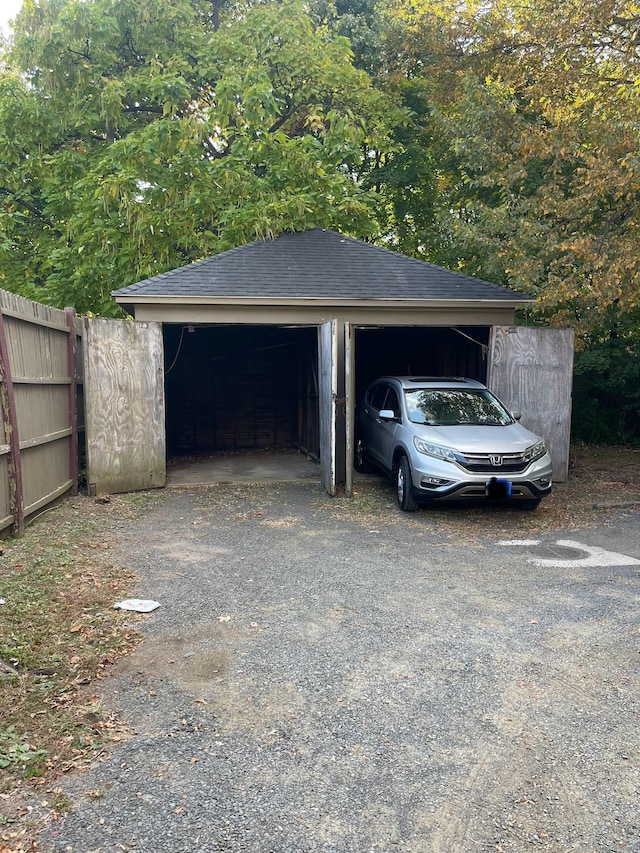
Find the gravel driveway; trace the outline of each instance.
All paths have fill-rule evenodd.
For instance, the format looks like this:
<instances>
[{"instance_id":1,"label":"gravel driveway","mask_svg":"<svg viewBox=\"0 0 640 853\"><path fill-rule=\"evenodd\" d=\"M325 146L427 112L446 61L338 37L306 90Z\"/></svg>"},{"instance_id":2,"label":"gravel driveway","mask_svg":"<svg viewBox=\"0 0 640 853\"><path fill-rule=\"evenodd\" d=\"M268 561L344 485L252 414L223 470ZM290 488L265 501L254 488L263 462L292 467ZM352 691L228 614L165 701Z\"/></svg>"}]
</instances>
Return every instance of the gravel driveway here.
<instances>
[{"instance_id":1,"label":"gravel driveway","mask_svg":"<svg viewBox=\"0 0 640 853\"><path fill-rule=\"evenodd\" d=\"M624 565L624 557L586 559L577 545L595 546L640 560L639 514L628 511L603 528L522 537L525 514L506 510L498 525L478 524L479 514L464 537L451 533L445 510L379 514L375 508L346 515L312 483L170 492L127 530L120 557L141 579L131 593L163 603L152 615L128 617L144 635L143 643L102 682L102 702L121 713L130 734L90 769L63 778L62 789L75 805L65 820L49 825L41 840L45 851L160 853L239 851L283 853L290 851L453 853L457 851L640 851L639 649L638 598L640 563ZM512 518L516 536L504 536ZM533 562L542 555L558 565Z\"/></svg>"}]
</instances>

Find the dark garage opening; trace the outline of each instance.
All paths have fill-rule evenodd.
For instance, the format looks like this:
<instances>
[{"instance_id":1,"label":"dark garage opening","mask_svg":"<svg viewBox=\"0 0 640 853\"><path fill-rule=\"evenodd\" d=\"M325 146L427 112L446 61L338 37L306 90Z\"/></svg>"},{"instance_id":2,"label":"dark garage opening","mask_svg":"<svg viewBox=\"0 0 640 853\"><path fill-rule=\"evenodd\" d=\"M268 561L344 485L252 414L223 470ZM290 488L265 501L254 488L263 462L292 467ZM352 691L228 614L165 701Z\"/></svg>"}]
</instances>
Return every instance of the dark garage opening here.
<instances>
[{"instance_id":1,"label":"dark garage opening","mask_svg":"<svg viewBox=\"0 0 640 853\"><path fill-rule=\"evenodd\" d=\"M294 328L241 325L216 326L164 324L167 443L169 456L249 449L299 448L317 457L318 449L317 328L313 327Z\"/></svg>"},{"instance_id":2,"label":"dark garage opening","mask_svg":"<svg viewBox=\"0 0 640 853\"><path fill-rule=\"evenodd\" d=\"M299 448L313 458L319 459L318 362L318 326L200 325L164 324L167 445L169 457L249 450ZM485 382L490 328L486 326L462 327L359 327L354 327L356 401L360 399L369 383L383 374L465 376Z\"/></svg>"},{"instance_id":3,"label":"dark garage opening","mask_svg":"<svg viewBox=\"0 0 640 853\"><path fill-rule=\"evenodd\" d=\"M356 400L359 401L370 383L381 375L432 376L463 376L485 382L487 375L487 354L491 327L483 326L461 327L408 327L356 328L354 337L355 345L355 372Z\"/></svg>"}]
</instances>

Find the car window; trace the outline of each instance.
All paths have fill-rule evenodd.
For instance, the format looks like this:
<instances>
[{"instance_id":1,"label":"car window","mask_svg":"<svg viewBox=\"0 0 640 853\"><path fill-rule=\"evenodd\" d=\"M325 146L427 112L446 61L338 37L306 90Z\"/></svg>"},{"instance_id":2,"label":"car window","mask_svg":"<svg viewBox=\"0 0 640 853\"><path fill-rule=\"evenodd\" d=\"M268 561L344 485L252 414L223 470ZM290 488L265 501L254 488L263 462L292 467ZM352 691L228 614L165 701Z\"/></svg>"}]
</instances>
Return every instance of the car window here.
<instances>
[{"instance_id":1,"label":"car window","mask_svg":"<svg viewBox=\"0 0 640 853\"><path fill-rule=\"evenodd\" d=\"M406 392L406 401L409 418L412 422L437 426L452 425L506 425L513 422L511 415L488 390L452 389L421 389Z\"/></svg>"},{"instance_id":2,"label":"car window","mask_svg":"<svg viewBox=\"0 0 640 853\"><path fill-rule=\"evenodd\" d=\"M384 407L384 403L387 393L388 386L383 383L375 386L369 391L368 398L368 403L375 409L379 411Z\"/></svg>"},{"instance_id":3,"label":"car window","mask_svg":"<svg viewBox=\"0 0 640 853\"><path fill-rule=\"evenodd\" d=\"M390 387L388 389L388 393L384 402L383 408L392 410L397 418L400 414L400 409L398 396L394 388Z\"/></svg>"}]
</instances>

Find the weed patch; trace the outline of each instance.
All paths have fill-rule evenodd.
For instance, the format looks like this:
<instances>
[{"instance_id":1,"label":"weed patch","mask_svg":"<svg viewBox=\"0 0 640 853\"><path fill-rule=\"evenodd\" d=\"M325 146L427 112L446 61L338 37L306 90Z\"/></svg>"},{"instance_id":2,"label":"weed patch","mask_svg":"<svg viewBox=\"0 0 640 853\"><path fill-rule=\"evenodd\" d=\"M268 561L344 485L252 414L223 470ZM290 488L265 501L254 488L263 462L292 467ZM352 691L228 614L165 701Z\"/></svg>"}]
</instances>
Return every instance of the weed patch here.
<instances>
[{"instance_id":1,"label":"weed patch","mask_svg":"<svg viewBox=\"0 0 640 853\"><path fill-rule=\"evenodd\" d=\"M110 544L119 526L146 509L151 501L119 495L104 506L86 498L71 498L49 511L27 528L24 538L3 541L0 562L0 670L0 851L35 851L33 806L23 807L29 791L45 790L58 775L95 757L120 731L118 722L91 695L91 683L106 676L111 664L135 645L139 638L126 614L113 609L113 603L135 583L131 571L110 561ZM57 798L48 790L48 806L42 810L39 821L50 819Z\"/></svg>"}]
</instances>

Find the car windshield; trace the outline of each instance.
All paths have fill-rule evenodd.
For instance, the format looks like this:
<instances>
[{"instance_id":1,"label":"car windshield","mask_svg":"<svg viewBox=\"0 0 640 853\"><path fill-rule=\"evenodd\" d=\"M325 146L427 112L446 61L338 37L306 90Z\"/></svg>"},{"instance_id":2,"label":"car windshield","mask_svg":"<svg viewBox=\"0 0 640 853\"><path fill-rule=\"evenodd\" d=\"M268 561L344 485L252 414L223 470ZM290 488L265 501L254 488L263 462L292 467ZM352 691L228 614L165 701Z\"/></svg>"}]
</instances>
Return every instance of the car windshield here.
<instances>
[{"instance_id":1,"label":"car windshield","mask_svg":"<svg viewBox=\"0 0 640 853\"><path fill-rule=\"evenodd\" d=\"M436 426L463 425L474 425L497 426L513 423L512 417L493 395L487 389L417 389L405 391L405 395L409 419L414 423Z\"/></svg>"}]
</instances>

